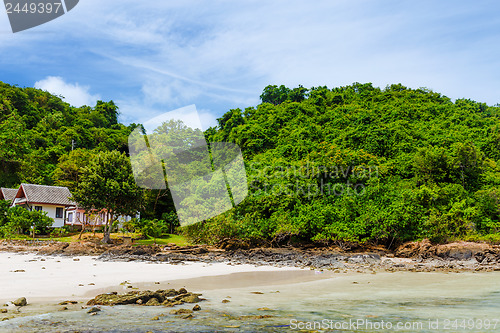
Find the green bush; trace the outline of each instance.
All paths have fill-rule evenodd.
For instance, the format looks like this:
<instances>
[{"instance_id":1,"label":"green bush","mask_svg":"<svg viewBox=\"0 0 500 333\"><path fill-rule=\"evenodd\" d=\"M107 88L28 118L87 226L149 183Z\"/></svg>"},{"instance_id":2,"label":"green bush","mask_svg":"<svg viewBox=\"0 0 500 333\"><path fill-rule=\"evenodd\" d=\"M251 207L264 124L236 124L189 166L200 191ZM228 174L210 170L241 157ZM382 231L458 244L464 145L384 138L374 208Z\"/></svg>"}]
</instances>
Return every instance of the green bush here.
<instances>
[{"instance_id":1,"label":"green bush","mask_svg":"<svg viewBox=\"0 0 500 333\"><path fill-rule=\"evenodd\" d=\"M1 226L0 224L0 236L5 237L12 237L15 235L29 235L33 233L33 227L35 232L36 233L41 233L45 234L49 231L49 227L53 224L54 220L46 215L46 212L30 211L18 206L7 208L9 209L3 211L3 221Z\"/></svg>"}]
</instances>

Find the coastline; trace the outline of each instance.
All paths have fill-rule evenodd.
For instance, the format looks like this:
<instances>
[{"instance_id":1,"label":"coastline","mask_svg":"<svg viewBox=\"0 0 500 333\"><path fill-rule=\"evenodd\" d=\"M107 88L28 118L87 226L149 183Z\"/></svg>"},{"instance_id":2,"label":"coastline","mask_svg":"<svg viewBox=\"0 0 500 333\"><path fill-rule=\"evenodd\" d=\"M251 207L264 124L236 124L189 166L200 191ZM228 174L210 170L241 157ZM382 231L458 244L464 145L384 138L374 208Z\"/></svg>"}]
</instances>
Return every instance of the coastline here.
<instances>
[{"instance_id":1,"label":"coastline","mask_svg":"<svg viewBox=\"0 0 500 333\"><path fill-rule=\"evenodd\" d=\"M444 304L452 314L463 308L476 308L476 300L492 299L491 304L497 304L499 271L439 268L429 271L405 269L420 259L379 257L373 253L343 254L346 258L343 262L351 268L317 269L270 265L271 260L259 265L244 264L241 253L230 261L205 262L210 253L196 247L179 249L185 253L166 256L166 249L154 254L118 254L116 247L113 255L81 256L27 252L0 252L0 282L5 287L0 299L3 303L22 297L27 297L28 306L19 307L7 306L8 313L0 314L0 331L44 331L74 330L82 325L89 331L110 330L110 319L116 333L123 330L114 326L124 323L131 326L124 331L136 331L134 324L156 327L159 331L172 325L172 331L191 331L208 327L241 327L251 331L262 330L275 331L271 328L290 324L290 319L315 320L325 317L341 320L350 316L354 318L385 318L387 312L414 309L413 320L418 321L423 310L430 319L438 315L445 319L445 312L431 312L434 304ZM189 321L169 313L172 308L134 305L102 306L98 315L89 320L87 302L100 293L172 289L185 288L192 292L201 293L205 301L200 303L202 309ZM276 258L291 255L283 250L266 254ZM323 251L318 262L328 257ZM394 262L389 266L378 262L388 261ZM399 270L386 269L400 264ZM180 308L189 309L194 305L186 304ZM466 261L454 260L454 266ZM76 303L63 304L63 300ZM337 254L335 262L341 262ZM495 305L487 307L496 310ZM138 248L139 253L146 249Z\"/></svg>"},{"instance_id":2,"label":"coastline","mask_svg":"<svg viewBox=\"0 0 500 333\"><path fill-rule=\"evenodd\" d=\"M360 252L343 250L336 248L278 248L222 249L206 246L148 246L104 245L92 242L65 243L46 241L14 241L2 240L0 244L0 283L4 288L0 301L4 303L19 297L29 297L31 303L45 303L72 298L79 301L93 297L98 293L178 287L193 287L205 290L218 289L220 285L235 288L240 288L250 284L254 286L304 282L355 274L374 274L400 272L421 272L468 273L500 271L500 247L481 243L456 243L434 246L427 241L407 243L391 252L381 248L364 249Z\"/></svg>"},{"instance_id":3,"label":"coastline","mask_svg":"<svg viewBox=\"0 0 500 333\"><path fill-rule=\"evenodd\" d=\"M0 253L29 253L48 256L75 257L94 257L100 261L119 262L139 262L181 264L191 263L264 266L309 269L339 273L355 272L362 273L405 271L420 272L433 272L437 271L452 272L500 271L500 245L492 245L485 243L461 242L433 245L427 240L405 243L393 250L389 250L381 246L361 247L346 250L338 247L323 247L239 248L233 245L220 248L203 245L196 246L156 245L106 245L89 241L66 243L52 241L0 240Z\"/></svg>"}]
</instances>

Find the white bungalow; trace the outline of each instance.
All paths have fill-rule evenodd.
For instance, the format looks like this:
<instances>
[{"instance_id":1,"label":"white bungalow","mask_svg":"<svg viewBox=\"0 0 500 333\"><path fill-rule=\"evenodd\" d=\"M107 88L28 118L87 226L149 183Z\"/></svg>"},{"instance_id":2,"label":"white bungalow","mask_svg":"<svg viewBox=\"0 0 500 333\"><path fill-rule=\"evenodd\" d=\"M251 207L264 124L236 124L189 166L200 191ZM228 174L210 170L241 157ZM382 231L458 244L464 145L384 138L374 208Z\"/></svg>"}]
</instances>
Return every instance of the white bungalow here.
<instances>
[{"instance_id":1,"label":"white bungalow","mask_svg":"<svg viewBox=\"0 0 500 333\"><path fill-rule=\"evenodd\" d=\"M66 212L69 207L76 206L76 203L70 200L71 194L67 187L50 186L30 184L23 184L19 188L12 202L12 206L21 206L30 210L42 211L46 212L48 216L54 219L54 223L51 227L61 227L65 225L66 216Z\"/></svg>"}]
</instances>

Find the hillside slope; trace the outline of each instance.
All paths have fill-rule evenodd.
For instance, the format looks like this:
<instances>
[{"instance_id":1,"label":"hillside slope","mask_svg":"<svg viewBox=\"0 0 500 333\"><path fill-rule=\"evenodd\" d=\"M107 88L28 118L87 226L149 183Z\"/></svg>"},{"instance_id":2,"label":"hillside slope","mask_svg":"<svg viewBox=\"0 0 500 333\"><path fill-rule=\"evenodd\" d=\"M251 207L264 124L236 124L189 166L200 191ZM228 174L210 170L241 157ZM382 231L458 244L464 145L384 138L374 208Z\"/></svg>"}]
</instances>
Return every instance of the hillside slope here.
<instances>
[{"instance_id":1,"label":"hillside slope","mask_svg":"<svg viewBox=\"0 0 500 333\"><path fill-rule=\"evenodd\" d=\"M368 84L356 84L336 88L318 87L310 89L268 86L261 95L262 103L256 107L231 110L218 120L218 126L207 131L207 138L212 141L227 141L237 143L244 151L250 188L250 196L235 209L205 223L188 228L186 232L195 239L210 242L233 237L254 241L282 242L293 239L303 241L367 241L392 245L408 240L427 238L437 241L468 238L498 239L500 184L500 130L499 107L464 99L453 102L441 94L425 89L410 89L398 84L381 89Z\"/></svg>"}]
</instances>

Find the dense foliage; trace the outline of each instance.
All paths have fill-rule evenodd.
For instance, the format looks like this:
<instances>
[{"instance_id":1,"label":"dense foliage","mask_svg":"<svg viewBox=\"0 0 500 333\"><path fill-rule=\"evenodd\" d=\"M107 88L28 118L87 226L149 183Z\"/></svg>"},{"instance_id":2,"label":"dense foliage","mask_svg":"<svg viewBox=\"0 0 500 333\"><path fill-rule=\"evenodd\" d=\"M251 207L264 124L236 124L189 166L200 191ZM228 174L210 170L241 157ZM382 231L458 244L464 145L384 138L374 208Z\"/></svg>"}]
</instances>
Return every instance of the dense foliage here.
<instances>
[{"instance_id":1,"label":"dense foliage","mask_svg":"<svg viewBox=\"0 0 500 333\"><path fill-rule=\"evenodd\" d=\"M53 219L48 217L45 212L33 211L29 211L23 208L17 206L15 207L9 207L9 202L4 200L0 200L0 237L5 237L7 238L18 235L28 235L34 233L47 233L50 226L54 223Z\"/></svg>"},{"instance_id":2,"label":"dense foliage","mask_svg":"<svg viewBox=\"0 0 500 333\"><path fill-rule=\"evenodd\" d=\"M72 107L60 98L42 90L31 88L21 88L0 82L0 186L4 187L17 188L21 183L66 186L73 192L79 183L83 170L100 152L117 151L126 153L128 136L137 125L133 124L128 126L118 123L118 108L112 101L108 102L98 101L95 106ZM159 217L172 206L171 200L165 191L150 191L144 193L147 199L143 206L135 207L146 217Z\"/></svg>"},{"instance_id":3,"label":"dense foliage","mask_svg":"<svg viewBox=\"0 0 500 333\"><path fill-rule=\"evenodd\" d=\"M250 242L284 243L291 240L330 242L376 242L392 246L407 240L429 238L435 241L447 241L455 239L499 239L500 221L500 108L466 99L452 100L438 93L425 89L410 89L399 84L380 89L368 84L356 83L345 87L288 88L284 86L267 86L261 96L262 103L255 107L230 110L218 120L218 126L207 130L204 135L210 142L232 142L240 146L244 156L249 187L249 196L237 207L219 216L183 229L194 240L213 243L225 238L237 238ZM118 108L113 102L99 102L93 107L72 107L57 97L33 88L20 88L0 83L0 186L13 187L23 182L67 186L76 194L83 183L93 177L88 166L103 162L104 152L115 151L120 161L128 151L127 138L136 125L125 126L117 122ZM173 207L169 189L142 192L141 216L148 220L138 221L143 232L152 237L165 231L163 220L168 222L170 231L178 221L172 217ZM129 175L119 174L124 184L129 184ZM150 138L153 142L166 139L159 134ZM124 170L130 173L129 163Z\"/></svg>"},{"instance_id":4,"label":"dense foliage","mask_svg":"<svg viewBox=\"0 0 500 333\"><path fill-rule=\"evenodd\" d=\"M304 241L368 241L394 245L403 241L427 237L437 241L497 234L500 229L500 122L499 107L464 99L453 101L441 94L425 89L410 89L399 84L380 89L368 84L357 84L331 89L325 87L289 89L283 86L267 86L261 96L262 103L256 107L231 110L218 119L218 126L205 132L209 141L225 141L237 143L242 149L246 163L250 192L246 200L235 209L203 223L185 229L187 234L201 241L215 242L228 236L251 240L264 240L277 243L294 239Z\"/></svg>"},{"instance_id":5,"label":"dense foliage","mask_svg":"<svg viewBox=\"0 0 500 333\"><path fill-rule=\"evenodd\" d=\"M51 185L58 183L58 175L57 166L61 158L65 158L72 150L77 148L95 151L117 150L123 152L127 151L127 138L134 125L125 126L117 122L118 108L112 101L108 102L98 101L94 107L84 106L77 108L73 107L47 92L32 88L20 88L0 82L0 184L4 187L13 187L22 182Z\"/></svg>"}]
</instances>

